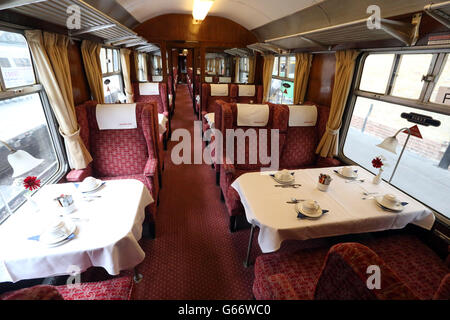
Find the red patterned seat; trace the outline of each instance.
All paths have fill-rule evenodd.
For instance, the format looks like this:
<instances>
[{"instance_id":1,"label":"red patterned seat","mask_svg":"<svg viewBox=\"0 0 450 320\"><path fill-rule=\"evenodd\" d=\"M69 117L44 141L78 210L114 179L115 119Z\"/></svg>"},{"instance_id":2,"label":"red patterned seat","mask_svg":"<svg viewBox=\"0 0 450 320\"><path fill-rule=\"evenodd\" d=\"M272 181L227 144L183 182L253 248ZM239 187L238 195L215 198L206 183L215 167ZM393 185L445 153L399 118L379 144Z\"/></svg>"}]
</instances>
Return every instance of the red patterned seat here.
<instances>
[{"instance_id":1,"label":"red patterned seat","mask_svg":"<svg viewBox=\"0 0 450 320\"><path fill-rule=\"evenodd\" d=\"M220 185L223 197L230 216L230 230L235 232L236 216L244 215L244 210L240 200L239 196L235 190L231 185L235 179L245 172L250 172L257 171L264 167L269 167L270 164L266 165L262 164L259 157L259 136L261 130L267 130L267 151L270 152L271 148L271 129L279 129L279 137L278 146L282 151L287 129L288 117L288 110L280 105L269 105L269 118L265 127L241 127L237 125L237 105L234 103L220 103L222 107L222 132L224 132L223 143L223 150L222 154L224 158L221 165L220 172ZM234 130L241 129L245 132L250 129L255 130L257 139L257 150L251 150L257 155L257 163L251 164L249 160L250 148L251 146L247 138L244 143L245 149L245 159L244 163L238 164L238 144L235 140L234 147L234 158L226 160L226 144L227 146L226 131L230 129Z\"/></svg>"},{"instance_id":2,"label":"red patterned seat","mask_svg":"<svg viewBox=\"0 0 450 320\"><path fill-rule=\"evenodd\" d=\"M236 98L236 102L239 103L251 103L260 104L262 103L263 91L263 87L262 85L251 85L254 86L255 88L255 95L253 96L243 96L239 91L239 85L235 84L231 85L232 96Z\"/></svg>"},{"instance_id":3,"label":"red patterned seat","mask_svg":"<svg viewBox=\"0 0 450 320\"><path fill-rule=\"evenodd\" d=\"M40 285L11 292L6 293L1 296L1 300L130 300L133 288L133 280L131 276L125 276L103 281L97 282L82 283L78 285L64 285L60 286Z\"/></svg>"},{"instance_id":4,"label":"red patterned seat","mask_svg":"<svg viewBox=\"0 0 450 320\"><path fill-rule=\"evenodd\" d=\"M257 258L255 264L255 278L253 288L253 292L256 299L288 299L345 300L376 299L385 300L402 299L450 299L449 283L450 279L449 274L450 270L434 252L413 235L396 235L355 243L343 243L335 245L327 252L327 248L303 250L294 254L282 253L275 253L263 255ZM373 273L367 274L367 268L373 265L379 266L381 275L381 289L369 289L367 285L367 279Z\"/></svg>"},{"instance_id":5,"label":"red patterned seat","mask_svg":"<svg viewBox=\"0 0 450 320\"><path fill-rule=\"evenodd\" d=\"M280 157L280 169L298 169L337 166L341 165L341 162L336 159L330 158L320 158L315 152L318 144L326 129L326 125L329 115L329 107L319 105L307 102L306 105L316 105L318 113L317 124L314 126L292 127L288 125L288 131L283 150ZM285 104L281 107L288 109L288 108Z\"/></svg>"},{"instance_id":6,"label":"red patterned seat","mask_svg":"<svg viewBox=\"0 0 450 320\"><path fill-rule=\"evenodd\" d=\"M88 176L93 176L103 180L122 179L136 179L144 183L155 201L146 208L146 220L149 224L150 232L154 235L154 218L159 191L157 140L155 136L155 127L156 107L154 103L136 103L136 117L137 129L109 130L100 130L97 123L96 114L97 102L89 101L76 107L77 118L80 126L80 136L93 157L93 162L84 170L73 170L67 174L66 180L70 182L79 182Z\"/></svg>"},{"instance_id":7,"label":"red patterned seat","mask_svg":"<svg viewBox=\"0 0 450 320\"><path fill-rule=\"evenodd\" d=\"M227 102L234 102L234 98L231 94L231 86L232 85L228 84L228 96L211 96L211 85L208 83L202 83L201 102L201 116L203 124L203 130L204 132L209 129L209 125L207 121L204 116L209 113L215 113L215 105L217 100L221 100Z\"/></svg>"}]
</instances>

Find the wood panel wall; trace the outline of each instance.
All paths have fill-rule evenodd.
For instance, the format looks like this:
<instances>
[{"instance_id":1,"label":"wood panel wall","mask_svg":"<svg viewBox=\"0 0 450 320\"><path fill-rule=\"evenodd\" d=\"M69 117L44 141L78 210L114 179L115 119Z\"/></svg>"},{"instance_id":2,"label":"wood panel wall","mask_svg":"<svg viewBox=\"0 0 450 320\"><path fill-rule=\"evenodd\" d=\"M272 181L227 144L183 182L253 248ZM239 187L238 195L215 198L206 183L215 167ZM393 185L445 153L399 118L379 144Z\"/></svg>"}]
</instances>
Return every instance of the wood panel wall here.
<instances>
[{"instance_id":1,"label":"wood panel wall","mask_svg":"<svg viewBox=\"0 0 450 320\"><path fill-rule=\"evenodd\" d=\"M306 96L306 101L311 101L321 105L327 106L331 105L332 92L333 90L335 73L336 61L334 53L326 53L324 54L317 54L313 56L308 85Z\"/></svg>"},{"instance_id":2,"label":"wood panel wall","mask_svg":"<svg viewBox=\"0 0 450 320\"><path fill-rule=\"evenodd\" d=\"M74 101L75 105L79 105L86 101L91 99L91 95L90 90L86 76L81 53L81 42L76 41L69 44L68 53L70 69L72 85Z\"/></svg>"}]
</instances>

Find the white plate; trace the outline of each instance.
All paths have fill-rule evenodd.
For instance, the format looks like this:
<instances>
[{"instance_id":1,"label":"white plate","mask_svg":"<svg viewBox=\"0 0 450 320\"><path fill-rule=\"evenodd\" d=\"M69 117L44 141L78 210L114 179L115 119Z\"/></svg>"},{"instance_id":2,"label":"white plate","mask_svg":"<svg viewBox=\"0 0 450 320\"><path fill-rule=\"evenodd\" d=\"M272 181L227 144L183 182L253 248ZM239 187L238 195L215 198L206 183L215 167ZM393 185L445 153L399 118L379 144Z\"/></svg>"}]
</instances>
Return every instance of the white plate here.
<instances>
[{"instance_id":1,"label":"white plate","mask_svg":"<svg viewBox=\"0 0 450 320\"><path fill-rule=\"evenodd\" d=\"M302 210L301 209L301 205L300 207L298 202L296 205L295 203L295 208L297 212L309 218L318 218L322 216L323 212L320 206L318 208L316 212L312 213L307 213Z\"/></svg>"},{"instance_id":2,"label":"white plate","mask_svg":"<svg viewBox=\"0 0 450 320\"><path fill-rule=\"evenodd\" d=\"M100 184L96 186L97 187L89 191L82 191L82 193L93 193L99 190L105 183L106 182L100 182Z\"/></svg>"},{"instance_id":3,"label":"white plate","mask_svg":"<svg viewBox=\"0 0 450 320\"><path fill-rule=\"evenodd\" d=\"M68 237L61 241L56 243L51 244L47 244L47 247L56 247L66 243L70 241L76 237L70 237L73 233L72 234L68 236Z\"/></svg>"},{"instance_id":4,"label":"white plate","mask_svg":"<svg viewBox=\"0 0 450 320\"><path fill-rule=\"evenodd\" d=\"M375 198L377 205L378 205L383 209L385 209L396 212L400 212L404 209L403 205L399 202L394 206L390 207L388 207L381 203L383 196L377 196Z\"/></svg>"},{"instance_id":5,"label":"white plate","mask_svg":"<svg viewBox=\"0 0 450 320\"><path fill-rule=\"evenodd\" d=\"M100 179L96 179L97 184L95 184L97 185L91 188L92 189L87 189L83 188L83 184L81 183L79 186L81 192L90 192L94 191L100 187L103 183Z\"/></svg>"},{"instance_id":6,"label":"white plate","mask_svg":"<svg viewBox=\"0 0 450 320\"><path fill-rule=\"evenodd\" d=\"M69 234L58 238L48 239L46 239L45 234L40 236L40 237L39 241L45 244L50 245L58 243L67 239L67 237L68 237L75 232L77 227L75 223L66 221L64 221L66 225L67 225L69 230Z\"/></svg>"},{"instance_id":7,"label":"white plate","mask_svg":"<svg viewBox=\"0 0 450 320\"><path fill-rule=\"evenodd\" d=\"M346 179L352 179L352 180L357 178L358 176L357 172L353 172L353 176L351 177L347 176L342 174L342 168L338 170L335 170L336 173L340 176Z\"/></svg>"}]
</instances>

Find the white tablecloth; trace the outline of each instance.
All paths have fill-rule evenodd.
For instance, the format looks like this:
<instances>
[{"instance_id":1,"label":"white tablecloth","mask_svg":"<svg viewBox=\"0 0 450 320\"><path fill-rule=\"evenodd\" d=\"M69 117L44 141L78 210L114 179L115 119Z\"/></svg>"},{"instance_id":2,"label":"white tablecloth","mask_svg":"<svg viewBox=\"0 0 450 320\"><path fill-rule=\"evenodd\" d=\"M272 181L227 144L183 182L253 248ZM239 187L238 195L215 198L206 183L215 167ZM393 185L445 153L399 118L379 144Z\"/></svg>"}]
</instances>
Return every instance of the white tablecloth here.
<instances>
[{"instance_id":1,"label":"white tablecloth","mask_svg":"<svg viewBox=\"0 0 450 320\"><path fill-rule=\"evenodd\" d=\"M152 197L146 187L139 180L117 180L108 182L98 191L93 194L102 196L90 202L83 201L74 184L64 184L46 185L33 197L41 208L39 212L31 212L28 202L0 226L0 282L10 281L14 282L24 279L40 278L68 274L74 267L82 271L92 266L104 267L109 274L116 275L122 270L131 269L143 261L145 254L137 242L142 237L142 226L145 216L144 208L153 201ZM72 220L77 224L76 238L60 246L51 248L37 241L27 239L31 236L39 235L52 217L59 213L56 203L52 200L63 193L72 195L78 210L66 216L67 219L76 217L84 220Z\"/></svg>"},{"instance_id":2,"label":"white tablecloth","mask_svg":"<svg viewBox=\"0 0 450 320\"><path fill-rule=\"evenodd\" d=\"M232 186L239 194L249 223L257 225L260 229L258 240L261 249L264 253L276 251L284 240L293 239L304 240L308 239L395 229L401 229L409 223L414 223L426 229L431 229L435 218L431 210L412 198L383 181L378 186L371 183L373 175L369 172L360 167L356 167L360 173L358 179L365 179L364 183L353 182L347 183L334 172L338 168L328 168L295 170L296 183L303 185L297 189L273 187L277 183L266 173L248 173L241 176L233 182ZM295 210L295 205L286 203L292 197L299 199L312 199L318 201L321 207L330 211L317 220L303 219L298 219ZM394 194L402 201L409 202L401 213L395 213L384 211L376 204L374 199L362 200L364 189L370 192L390 193ZM327 192L320 191L316 188L318 179L320 173L329 174L333 179Z\"/></svg>"},{"instance_id":3,"label":"white tablecloth","mask_svg":"<svg viewBox=\"0 0 450 320\"><path fill-rule=\"evenodd\" d=\"M159 112L158 116L159 128L159 132L160 134L164 134L165 133L167 129L167 125L168 119L164 114L160 114Z\"/></svg>"}]
</instances>

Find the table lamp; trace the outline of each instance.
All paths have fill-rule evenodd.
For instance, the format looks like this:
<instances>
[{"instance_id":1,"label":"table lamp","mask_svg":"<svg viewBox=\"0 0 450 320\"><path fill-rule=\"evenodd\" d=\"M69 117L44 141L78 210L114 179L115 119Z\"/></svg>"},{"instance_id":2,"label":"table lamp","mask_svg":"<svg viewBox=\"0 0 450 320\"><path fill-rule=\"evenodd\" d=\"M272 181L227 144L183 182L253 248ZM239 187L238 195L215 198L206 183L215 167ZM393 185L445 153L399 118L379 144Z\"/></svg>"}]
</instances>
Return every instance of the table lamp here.
<instances>
[{"instance_id":1,"label":"table lamp","mask_svg":"<svg viewBox=\"0 0 450 320\"><path fill-rule=\"evenodd\" d=\"M41 159L38 159L34 157L27 152L22 150L16 150L9 145L0 139L0 143L4 145L10 152L8 156L8 161L10 165L13 169L13 173L12 178L15 178L24 174L30 171L35 168L39 165L45 160ZM1 193L0 189L0 195L2 199L5 203L5 205L10 215L12 212L5 197Z\"/></svg>"},{"instance_id":2,"label":"table lamp","mask_svg":"<svg viewBox=\"0 0 450 320\"><path fill-rule=\"evenodd\" d=\"M389 181L389 183L391 182L401 159L407 144L411 135L411 131L408 127L404 127L406 128L399 129L394 136L386 138L383 142L377 145L377 146L390 152L394 154L397 154L396 149L399 143L396 137L401 131L406 130L408 131L408 136L404 144L401 152L399 156Z\"/></svg>"}]
</instances>

